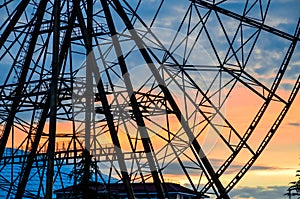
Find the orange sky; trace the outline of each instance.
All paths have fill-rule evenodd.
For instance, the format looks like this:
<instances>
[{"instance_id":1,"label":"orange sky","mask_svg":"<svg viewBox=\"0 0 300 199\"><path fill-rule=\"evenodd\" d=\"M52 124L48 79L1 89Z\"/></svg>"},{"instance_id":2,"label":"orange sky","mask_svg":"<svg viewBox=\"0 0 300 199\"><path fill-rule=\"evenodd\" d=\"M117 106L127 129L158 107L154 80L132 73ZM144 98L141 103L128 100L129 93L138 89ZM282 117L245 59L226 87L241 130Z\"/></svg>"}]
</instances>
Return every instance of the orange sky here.
<instances>
[{"instance_id":1,"label":"orange sky","mask_svg":"<svg viewBox=\"0 0 300 199\"><path fill-rule=\"evenodd\" d=\"M257 169L248 172L238 185L241 186L259 186L288 185L288 183L294 179L295 172L299 165L300 161L299 159L300 155L300 119L299 115L300 105L300 95L298 95L288 114L270 143L258 160L255 165L265 167L265 169ZM238 131L241 132L248 126L251 119L257 111L257 103L262 103L255 95L250 94L244 89L240 89L238 88L229 99L226 105L226 112L225 114L235 126ZM269 128L268 122L271 123L277 116L278 108L274 106L266 114L263 119L266 123L258 127L261 131L266 133ZM68 133L72 128L71 123L59 122L57 125L58 133ZM222 156L222 147L218 147L219 139L213 149L209 152L208 157L217 158ZM187 181L179 176L169 175L165 177L170 180L183 184ZM256 138L251 140L249 143L255 146L256 142ZM23 136L17 136L17 139L23 139ZM154 144L159 142L159 140L154 139ZM58 137L57 142L62 141L62 139ZM48 125L47 123L45 130L46 132L48 129Z\"/></svg>"},{"instance_id":2,"label":"orange sky","mask_svg":"<svg viewBox=\"0 0 300 199\"><path fill-rule=\"evenodd\" d=\"M243 186L267 186L282 185L287 186L289 182L293 180L295 175L296 169L299 169L300 159L300 119L299 115L300 105L300 96L299 93L294 102L287 115L269 144L264 151L255 164L257 166L271 167L266 169L249 171L238 185ZM254 96L247 94L245 90L239 91L240 103L235 103L227 107L231 107L229 114L235 115L236 120L240 123L241 129L246 128L243 126L247 126L244 122L248 122L252 112L258 107L256 103L259 103L259 100L255 100ZM272 124L281 109L273 105L269 111L267 111L262 120L262 124L257 127L260 133L269 129L269 125ZM279 94L288 96L284 91L280 91ZM244 98L248 98L243 103L240 102ZM241 117L239 113L244 113ZM255 143L255 138L251 143ZM258 111L254 111L255 114Z\"/></svg>"},{"instance_id":3,"label":"orange sky","mask_svg":"<svg viewBox=\"0 0 300 199\"><path fill-rule=\"evenodd\" d=\"M275 135L269 144L256 163L256 165L263 165L273 167L278 167L278 169L270 170L257 171L249 172L242 181L241 185L282 185L288 186L288 182L295 180L296 169L299 169L300 159L300 117L299 113L300 109L300 95L298 94L289 112ZM292 125L289 123L296 123L299 125Z\"/></svg>"},{"instance_id":4,"label":"orange sky","mask_svg":"<svg viewBox=\"0 0 300 199\"><path fill-rule=\"evenodd\" d=\"M300 105L300 95L298 95L284 120L269 144L254 165L255 169L250 170L242 179L237 186L245 187L246 186L254 187L261 186L267 187L268 186L288 186L288 183L296 179L295 178L296 170L299 169L300 159L300 119L299 115ZM261 103L255 96L248 93L245 89L240 89L237 93L233 95L226 106L226 116L234 121L236 129L242 130L249 126L250 119L254 116L253 114L257 112L257 103ZM262 120L263 124L258 126L259 132L263 132L266 133L270 125L266 124L266 122L272 124L277 116L277 112L282 110L273 105ZM166 178L172 181L183 184L188 181L183 177L169 174ZM222 147L218 148L218 144L220 140L218 142L215 146L216 150L212 149L211 153L207 155L217 158L222 156ZM251 142L254 147L259 137L258 135L256 138L251 140ZM233 177L224 175L222 178L225 182L227 177ZM242 158L240 158L242 166L244 163ZM282 90L281 94L285 95Z\"/></svg>"}]
</instances>

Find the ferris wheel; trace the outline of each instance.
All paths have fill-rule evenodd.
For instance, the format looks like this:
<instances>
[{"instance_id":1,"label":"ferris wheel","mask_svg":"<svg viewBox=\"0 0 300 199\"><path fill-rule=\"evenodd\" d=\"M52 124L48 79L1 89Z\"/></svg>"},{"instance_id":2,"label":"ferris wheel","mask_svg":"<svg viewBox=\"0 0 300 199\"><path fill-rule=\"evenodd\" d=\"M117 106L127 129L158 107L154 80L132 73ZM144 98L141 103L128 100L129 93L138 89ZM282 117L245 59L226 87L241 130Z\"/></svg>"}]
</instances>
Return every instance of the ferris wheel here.
<instances>
[{"instance_id":1,"label":"ferris wheel","mask_svg":"<svg viewBox=\"0 0 300 199\"><path fill-rule=\"evenodd\" d=\"M230 198L230 192L256 161L268 144L286 115L300 88L300 72L294 62L300 31L299 20L293 30L282 31L269 25L270 20L267 14L271 5L270 1L212 1L206 0L172 1L64 0L42 1L31 0L13 1L3 0L0 5L1 20L0 29L0 61L1 65L0 86L0 195L5 197L26 198L46 197L51 199L56 191L78 183L67 178L83 158L84 150L88 152L97 166L93 179L104 184L123 183L129 198L135 198L134 183L144 184L147 193L147 183L153 183L158 198L170 198L166 185L167 181L175 181L188 187L197 199L207 195L219 198Z\"/></svg>"}]
</instances>

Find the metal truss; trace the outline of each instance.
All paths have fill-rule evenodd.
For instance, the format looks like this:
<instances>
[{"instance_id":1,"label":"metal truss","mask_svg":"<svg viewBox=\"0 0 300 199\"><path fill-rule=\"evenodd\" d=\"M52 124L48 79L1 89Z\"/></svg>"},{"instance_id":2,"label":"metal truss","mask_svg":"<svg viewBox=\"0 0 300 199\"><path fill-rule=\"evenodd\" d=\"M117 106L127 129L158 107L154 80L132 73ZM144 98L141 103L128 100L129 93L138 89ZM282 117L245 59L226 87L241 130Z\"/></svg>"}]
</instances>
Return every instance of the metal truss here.
<instances>
[{"instance_id":1,"label":"metal truss","mask_svg":"<svg viewBox=\"0 0 300 199\"><path fill-rule=\"evenodd\" d=\"M208 195L219 198L230 198L230 192L252 166L268 144L288 112L300 88L299 70L295 70L296 65L292 64L300 34L299 20L295 25L295 32L282 31L266 23L271 1L244 1L231 8L231 0L213 1L195 0L179 2L177 9L178 13L172 13L175 9L173 1L150 1L92 0L40 0L5 1L0 4L1 21L0 28L0 62L3 69L0 85L0 193L9 198L53 198L55 190L79 183L65 179L81 159L80 155L87 148L99 168L93 179L102 183L123 183L129 198L136 198L131 183L144 183L147 194L146 182L154 182L158 198L169 198L165 181L181 179L193 192L196 199ZM263 41L274 41L280 48L274 46L274 51L280 51L281 56L271 63L265 58L257 58L258 51L265 55L272 43L266 48ZM231 111L244 104L240 91L251 97L248 103L254 108L248 113ZM255 71L257 67L272 71L272 76ZM37 181L34 188L30 184L31 179ZM270 114L275 117L269 119Z\"/></svg>"}]
</instances>

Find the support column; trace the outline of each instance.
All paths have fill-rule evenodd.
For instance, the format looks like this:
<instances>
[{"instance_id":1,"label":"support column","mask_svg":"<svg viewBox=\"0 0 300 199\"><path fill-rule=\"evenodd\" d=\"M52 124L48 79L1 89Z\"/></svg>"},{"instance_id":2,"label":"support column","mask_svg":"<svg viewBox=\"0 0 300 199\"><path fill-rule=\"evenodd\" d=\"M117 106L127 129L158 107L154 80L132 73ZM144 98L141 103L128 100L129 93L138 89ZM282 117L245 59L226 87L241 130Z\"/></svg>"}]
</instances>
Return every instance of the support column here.
<instances>
[{"instance_id":1,"label":"support column","mask_svg":"<svg viewBox=\"0 0 300 199\"><path fill-rule=\"evenodd\" d=\"M11 106L8 117L7 118L6 123L1 140L0 145L0 162L1 160L4 152L9 136L11 129L13 125L15 116L17 112L17 110L21 101L21 94L24 88L25 83L26 79L30 66L38 37L38 33L40 29L48 0L42 0L39 4L36 15L37 19L36 20L36 24L32 33L32 35L24 63L23 64L21 74L19 79L18 80L18 85L15 90L15 98ZM1 39L2 41L2 36Z\"/></svg>"},{"instance_id":2,"label":"support column","mask_svg":"<svg viewBox=\"0 0 300 199\"><path fill-rule=\"evenodd\" d=\"M146 155L148 161L155 186L157 192L160 199L164 199L165 196L161 181L159 177L158 172L157 165L155 164L155 160L153 156L153 149L149 135L146 129L144 120L137 101L131 81L130 77L120 44L118 39L117 34L111 14L106 0L101 0L102 5L104 10L105 16L111 35L113 43L118 60L122 73L127 90L133 110L134 117L135 117L138 128L138 130L141 135L142 142Z\"/></svg>"},{"instance_id":3,"label":"support column","mask_svg":"<svg viewBox=\"0 0 300 199\"><path fill-rule=\"evenodd\" d=\"M6 42L9 35L13 30L13 29L20 18L21 16L24 12L29 2L29 0L22 0L19 4L16 9L16 13L13 16L9 21L9 23L2 34L0 40L0 50L5 42Z\"/></svg>"},{"instance_id":4,"label":"support column","mask_svg":"<svg viewBox=\"0 0 300 199\"><path fill-rule=\"evenodd\" d=\"M50 108L50 91L48 91L46 100L45 101L45 105L42 112L38 125L36 132L36 135L32 144L30 153L27 157L26 167L24 168L23 175L21 178L17 188L17 192L15 198L16 199L22 199L29 177L31 170L38 148L43 131ZM70 44L72 29L75 19L75 10L72 10L72 13L69 20L68 28L65 35L60 54L59 59L59 67L58 71L60 71L62 67L63 63L63 61L66 57Z\"/></svg>"},{"instance_id":5,"label":"support column","mask_svg":"<svg viewBox=\"0 0 300 199\"><path fill-rule=\"evenodd\" d=\"M189 140L197 155L196 157L202 165L203 171L206 173L207 177L211 178L215 185L218 190L220 198L229 199L229 197L226 192L224 187L217 176L212 166L206 156L200 145L196 139L191 131L180 110L167 87L164 81L161 77L158 71L155 67L153 62L142 41L135 30L131 22L119 1L117 0L112 0L115 6L117 11L124 22L131 35L137 46L141 54L145 60L148 66L159 85L166 98L169 102L176 115L178 122L180 122L182 126L189 138Z\"/></svg>"},{"instance_id":6,"label":"support column","mask_svg":"<svg viewBox=\"0 0 300 199\"><path fill-rule=\"evenodd\" d=\"M85 150L86 148L90 152L91 134L93 120L93 116L92 112L94 104L93 82L93 79L91 67L91 63L90 59L86 59L86 75L85 90L85 94L84 96L86 100L85 103ZM92 20L93 20L92 16L93 12L93 7L92 9L93 4L92 0L87 0L87 22L86 20L87 26L87 31L92 34L93 29L92 24L93 24ZM90 52L87 48L86 51L86 58ZM91 37L91 34L89 34L89 37ZM89 38L90 41L93 38Z\"/></svg>"},{"instance_id":7,"label":"support column","mask_svg":"<svg viewBox=\"0 0 300 199\"><path fill-rule=\"evenodd\" d=\"M112 141L115 147L115 149L118 159L118 161L121 171L122 180L126 189L128 193L128 198L133 199L135 198L134 195L130 182L130 178L128 174L127 169L125 162L124 155L122 152L120 143L114 123L114 119L112 114L110 108L104 87L95 58L94 54L92 51L92 41L86 26L84 22L84 18L83 18L78 0L74 0L74 7L76 11L78 20L83 37L86 48L90 55L86 58L92 62L90 64L91 70L94 76L94 78L97 83L97 89L100 96L100 99L102 103L104 114L106 118L108 127Z\"/></svg>"},{"instance_id":8,"label":"support column","mask_svg":"<svg viewBox=\"0 0 300 199\"><path fill-rule=\"evenodd\" d=\"M50 119L48 147L47 151L48 161L46 176L46 199L52 199L53 189L54 164L55 152L55 144L57 116L57 109L58 91L58 87L59 65L59 50L60 28L60 0L55 0L54 3L53 14L54 18L53 33L53 49L52 60L52 75L50 95Z\"/></svg>"}]
</instances>

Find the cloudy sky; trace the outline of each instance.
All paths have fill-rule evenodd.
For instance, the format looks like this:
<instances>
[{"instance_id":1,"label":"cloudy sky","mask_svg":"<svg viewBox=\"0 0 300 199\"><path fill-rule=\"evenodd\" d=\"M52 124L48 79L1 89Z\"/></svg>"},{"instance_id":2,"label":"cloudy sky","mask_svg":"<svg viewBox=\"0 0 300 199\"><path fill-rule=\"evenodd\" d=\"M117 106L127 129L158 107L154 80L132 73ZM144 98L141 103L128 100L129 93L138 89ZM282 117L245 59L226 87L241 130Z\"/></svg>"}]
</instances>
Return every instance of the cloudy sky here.
<instances>
[{"instance_id":1,"label":"cloudy sky","mask_svg":"<svg viewBox=\"0 0 300 199\"><path fill-rule=\"evenodd\" d=\"M300 96L298 95L287 116L276 134L268 146L252 168L245 176L234 190L229 194L234 198L252 199L269 198L287 198L283 195L287 191L288 183L295 180L296 169L299 169L300 159L300 117L299 113L300 109ZM275 72L274 69L281 61L285 53L281 40L268 34L262 33L261 37L263 38L255 49L253 59L247 64L250 65L249 72L268 86ZM293 35L300 15L299 8L300 2L296 0L274 0L271 3L266 20L266 24ZM279 91L283 93L289 89L297 77L300 73L300 48L298 44L290 64L292 67L287 70L285 79ZM182 14L186 12L186 7L179 3L170 6L168 10L163 13L164 17L155 25L165 27L174 28L178 22L178 15ZM231 113L237 115L242 112L244 113L251 112L251 103L247 104L247 99L251 96L242 90L239 94L239 101L245 99L245 103L231 104L230 108L235 110L230 110L227 114ZM224 8L234 11L238 10L243 1L228 1ZM222 39L221 34L218 38L218 31L217 27L211 27L210 34L221 40L217 42L222 52ZM228 20L226 25L232 25L232 29L234 30L235 21ZM170 167L170 174L176 174L176 168ZM244 119L240 118L238 120L242 123ZM230 35L230 26L227 29ZM268 112L269 116L272 117L272 113ZM169 13L178 13L177 15Z\"/></svg>"},{"instance_id":2,"label":"cloudy sky","mask_svg":"<svg viewBox=\"0 0 300 199\"><path fill-rule=\"evenodd\" d=\"M300 95L298 94L290 111L270 143L254 165L230 194L235 199L285 198L284 194L287 188L288 183L295 180L295 175L300 163ZM176 37L177 41L184 40L187 25L180 26L180 22L189 20L184 17L186 13L191 14L190 25L196 25L199 21L199 17L196 12L187 12L191 1L166 1L156 19L154 23L151 22L159 5L160 0L149 0L142 3L138 13L147 24L152 24L152 30L163 44L178 57L188 57L189 61L201 65L217 65L218 61L206 34L197 38L197 29L190 34L191 41L197 40L202 45L196 46L187 42L187 51L191 48L199 53L188 55L175 45L181 45L171 41ZM226 38L220 25L216 23L217 16L213 14L207 21L207 29L217 51L220 60L232 64L247 65L246 71L259 81L268 87L272 84L287 50L290 42L263 31L248 61L241 58L239 53L237 53L239 60L235 60L234 56L230 56L231 51L227 51L228 47L227 39L232 39L237 31L238 21L220 14L228 37ZM226 115L239 131L244 131L251 121L258 108L257 104L262 102L254 94L242 85L237 85L227 101L226 108ZM266 24L293 35L299 17L300 0L272 0L266 19ZM278 91L279 96L287 98L300 72L300 46L298 45L291 60L290 65L286 72ZM218 139L211 150L210 140L207 146L207 154L212 164L219 165L224 161ZM274 105L266 114L262 124L257 128L262 132L267 132L270 126L280 111L278 106ZM172 163L166 168L166 177L182 184L187 183L177 174L179 164ZM223 8L240 13L245 3L238 0L229 0L222 4ZM241 156L239 161L233 164L227 172L228 177L245 164L245 160ZM10 65L3 60L3 71L0 75L0 82L3 82ZM260 133L248 143L256 146L259 142ZM139 65L140 60L130 60L130 55L127 60L128 64ZM61 133L65 131L66 125L60 122L57 127ZM257 17L257 7L247 14L251 17ZM146 74L135 78L138 85L145 78ZM251 49L246 44L244 50L245 56ZM120 29L124 28L121 22L116 20L116 24ZM251 30L243 32L246 39ZM143 30L142 24L137 23L136 27ZM202 77L206 75L207 80L211 81L206 73L202 73ZM238 43L234 43L232 48L238 48ZM205 13L205 9L198 8ZM133 5L138 1L132 1ZM226 83L226 75L223 79ZM184 165L190 165L186 161Z\"/></svg>"}]
</instances>

